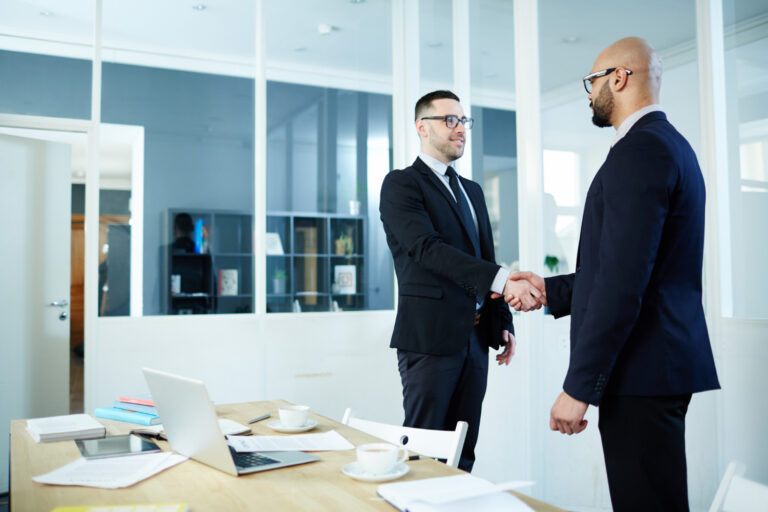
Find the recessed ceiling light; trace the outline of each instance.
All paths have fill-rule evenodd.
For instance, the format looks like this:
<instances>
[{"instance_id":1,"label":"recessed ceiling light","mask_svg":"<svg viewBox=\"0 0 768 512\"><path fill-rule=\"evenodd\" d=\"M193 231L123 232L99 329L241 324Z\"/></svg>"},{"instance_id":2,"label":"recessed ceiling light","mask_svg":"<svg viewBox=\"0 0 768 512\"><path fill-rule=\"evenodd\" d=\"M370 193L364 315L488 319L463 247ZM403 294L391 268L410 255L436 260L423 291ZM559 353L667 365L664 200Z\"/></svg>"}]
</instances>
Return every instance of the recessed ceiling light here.
<instances>
[{"instance_id":1,"label":"recessed ceiling light","mask_svg":"<svg viewBox=\"0 0 768 512\"><path fill-rule=\"evenodd\" d=\"M329 24L323 23L319 23L317 26L317 30L320 35L328 35L335 31L341 30L337 27Z\"/></svg>"},{"instance_id":2,"label":"recessed ceiling light","mask_svg":"<svg viewBox=\"0 0 768 512\"><path fill-rule=\"evenodd\" d=\"M577 36L566 36L561 39L561 43L566 44L574 44L580 41L580 38Z\"/></svg>"},{"instance_id":3,"label":"recessed ceiling light","mask_svg":"<svg viewBox=\"0 0 768 512\"><path fill-rule=\"evenodd\" d=\"M305 46L297 46L299 47L295 47L294 50L296 52L303 52L307 51L307 47Z\"/></svg>"},{"instance_id":4,"label":"recessed ceiling light","mask_svg":"<svg viewBox=\"0 0 768 512\"><path fill-rule=\"evenodd\" d=\"M430 48L439 48L443 46L443 43L440 41L428 41L430 42L426 42L425 45Z\"/></svg>"},{"instance_id":5,"label":"recessed ceiling light","mask_svg":"<svg viewBox=\"0 0 768 512\"><path fill-rule=\"evenodd\" d=\"M360 4L365 2L365 0L348 0L353 4Z\"/></svg>"},{"instance_id":6,"label":"recessed ceiling light","mask_svg":"<svg viewBox=\"0 0 768 512\"><path fill-rule=\"evenodd\" d=\"M39 12L40 15L46 17L51 17L55 14L51 11L44 10Z\"/></svg>"},{"instance_id":7,"label":"recessed ceiling light","mask_svg":"<svg viewBox=\"0 0 768 512\"><path fill-rule=\"evenodd\" d=\"M198 11L203 11L207 9L207 5L205 4L199 3L201 4L196 4L192 6L192 9Z\"/></svg>"}]
</instances>

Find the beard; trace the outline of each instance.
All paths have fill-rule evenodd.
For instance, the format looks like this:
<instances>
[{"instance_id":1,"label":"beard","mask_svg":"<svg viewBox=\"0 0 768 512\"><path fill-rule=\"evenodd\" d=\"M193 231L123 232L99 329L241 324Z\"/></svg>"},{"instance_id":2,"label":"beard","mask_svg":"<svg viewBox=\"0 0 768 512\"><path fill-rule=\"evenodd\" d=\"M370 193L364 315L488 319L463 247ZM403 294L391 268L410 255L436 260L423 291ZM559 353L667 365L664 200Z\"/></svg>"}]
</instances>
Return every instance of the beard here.
<instances>
[{"instance_id":1,"label":"beard","mask_svg":"<svg viewBox=\"0 0 768 512\"><path fill-rule=\"evenodd\" d=\"M435 132L430 129L431 141L432 146L449 161L453 161L458 159L463 155L465 146L465 144L458 148L454 146L453 142L449 139L441 139Z\"/></svg>"},{"instance_id":2,"label":"beard","mask_svg":"<svg viewBox=\"0 0 768 512\"><path fill-rule=\"evenodd\" d=\"M614 100L613 95L608 85L608 80L603 84L598 95L592 103L593 114L592 123L598 127L607 127L612 125L610 119L612 115L614 107Z\"/></svg>"}]
</instances>

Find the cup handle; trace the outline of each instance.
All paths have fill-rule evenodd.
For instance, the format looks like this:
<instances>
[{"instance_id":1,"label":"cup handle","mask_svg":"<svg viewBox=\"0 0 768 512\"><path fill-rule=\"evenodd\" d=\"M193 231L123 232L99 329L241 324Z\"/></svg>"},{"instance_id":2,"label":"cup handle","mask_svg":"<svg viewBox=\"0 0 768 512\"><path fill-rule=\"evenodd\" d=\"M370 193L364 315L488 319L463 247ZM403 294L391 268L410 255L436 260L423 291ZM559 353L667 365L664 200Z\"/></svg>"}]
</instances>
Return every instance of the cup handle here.
<instances>
[{"instance_id":1,"label":"cup handle","mask_svg":"<svg viewBox=\"0 0 768 512\"><path fill-rule=\"evenodd\" d=\"M399 464L405 462L408 456L408 450L404 446L400 446L398 449L398 453L399 455L401 449L402 451L402 457L398 457L397 464Z\"/></svg>"}]
</instances>

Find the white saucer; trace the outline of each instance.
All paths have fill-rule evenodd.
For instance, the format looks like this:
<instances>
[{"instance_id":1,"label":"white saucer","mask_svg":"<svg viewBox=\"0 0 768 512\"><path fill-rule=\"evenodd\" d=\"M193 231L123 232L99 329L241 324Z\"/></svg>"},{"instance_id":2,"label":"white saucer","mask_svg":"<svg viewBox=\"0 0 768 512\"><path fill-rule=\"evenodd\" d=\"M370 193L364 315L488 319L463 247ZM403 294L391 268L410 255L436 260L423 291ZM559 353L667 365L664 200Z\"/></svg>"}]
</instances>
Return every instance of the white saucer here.
<instances>
[{"instance_id":1,"label":"white saucer","mask_svg":"<svg viewBox=\"0 0 768 512\"><path fill-rule=\"evenodd\" d=\"M292 433L303 432L311 430L317 426L318 422L314 420L310 419L304 425L297 427L289 427L285 426L278 420L274 420L267 423L267 426L276 431L286 433Z\"/></svg>"},{"instance_id":2,"label":"white saucer","mask_svg":"<svg viewBox=\"0 0 768 512\"><path fill-rule=\"evenodd\" d=\"M377 474L366 473L359 464L357 461L344 465L341 469L344 474L354 479L366 482L383 482L397 479L408 473L410 468L406 463L398 463L389 473Z\"/></svg>"}]
</instances>

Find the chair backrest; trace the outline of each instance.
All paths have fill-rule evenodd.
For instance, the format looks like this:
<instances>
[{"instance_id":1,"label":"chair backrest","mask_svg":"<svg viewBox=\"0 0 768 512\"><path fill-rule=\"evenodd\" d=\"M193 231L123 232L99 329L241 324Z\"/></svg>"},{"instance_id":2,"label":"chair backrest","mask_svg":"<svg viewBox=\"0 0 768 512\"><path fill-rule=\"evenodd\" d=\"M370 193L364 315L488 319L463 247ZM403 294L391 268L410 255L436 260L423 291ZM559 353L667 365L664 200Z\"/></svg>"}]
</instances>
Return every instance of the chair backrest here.
<instances>
[{"instance_id":1,"label":"chair backrest","mask_svg":"<svg viewBox=\"0 0 768 512\"><path fill-rule=\"evenodd\" d=\"M396 445L403 445L409 450L430 457L446 459L449 466L457 467L465 439L468 427L467 422L461 421L457 422L456 429L452 431L445 431L406 427L360 419L353 417L352 410L347 408L341 422L345 424Z\"/></svg>"},{"instance_id":2,"label":"chair backrest","mask_svg":"<svg viewBox=\"0 0 768 512\"><path fill-rule=\"evenodd\" d=\"M723 478L710 508L710 512L748 512L768 509L768 486L760 483L749 480L743 477L745 466L738 462L731 462L727 468Z\"/></svg>"}]
</instances>

